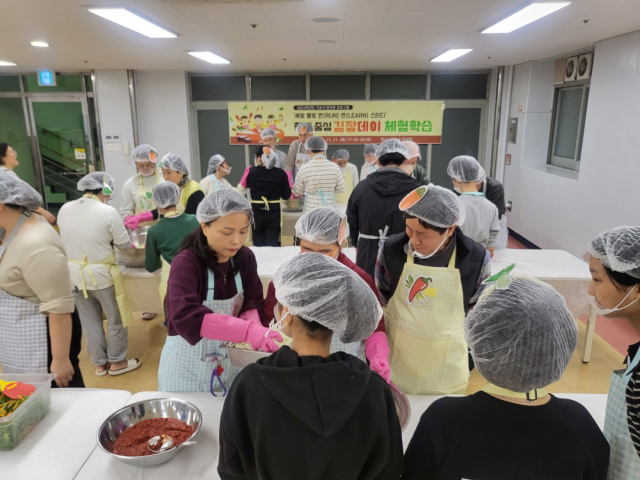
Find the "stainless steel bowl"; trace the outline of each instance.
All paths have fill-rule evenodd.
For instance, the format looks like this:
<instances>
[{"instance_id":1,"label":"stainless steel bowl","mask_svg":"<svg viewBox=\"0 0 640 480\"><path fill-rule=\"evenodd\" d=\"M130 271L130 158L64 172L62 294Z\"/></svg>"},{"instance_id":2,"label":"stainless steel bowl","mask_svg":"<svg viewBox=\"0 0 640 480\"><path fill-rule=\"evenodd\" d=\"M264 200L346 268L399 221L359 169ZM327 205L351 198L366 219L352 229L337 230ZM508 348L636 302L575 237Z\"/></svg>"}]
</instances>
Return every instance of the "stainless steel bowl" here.
<instances>
[{"instance_id":1,"label":"stainless steel bowl","mask_svg":"<svg viewBox=\"0 0 640 480\"><path fill-rule=\"evenodd\" d=\"M405 394L396 386L391 382L390 385L394 402L401 426L401 430L404 431L408 425L411 417L411 406L409 401Z\"/></svg>"},{"instance_id":2,"label":"stainless steel bowl","mask_svg":"<svg viewBox=\"0 0 640 480\"><path fill-rule=\"evenodd\" d=\"M138 467L148 467L162 464L171 460L187 446L181 445L165 452L147 456L133 457L117 455L113 452L115 441L123 431L140 421L155 418L174 418L182 421L195 428L194 432L188 440L193 440L198 433L202 423L202 415L199 409L189 402L175 398L156 398L126 406L113 414L102 424L97 433L97 441L102 450L110 456L126 464Z\"/></svg>"},{"instance_id":3,"label":"stainless steel bowl","mask_svg":"<svg viewBox=\"0 0 640 480\"><path fill-rule=\"evenodd\" d=\"M296 212L304 210L303 209L303 203L302 199L297 199L291 198L289 199L284 201L282 205L283 212L284 211Z\"/></svg>"},{"instance_id":4,"label":"stainless steel bowl","mask_svg":"<svg viewBox=\"0 0 640 480\"><path fill-rule=\"evenodd\" d=\"M221 346L227 350L230 362L235 367L243 368L250 364L255 363L258 359L270 356L272 353L238 348L228 346L225 341Z\"/></svg>"},{"instance_id":5,"label":"stainless steel bowl","mask_svg":"<svg viewBox=\"0 0 640 480\"><path fill-rule=\"evenodd\" d=\"M126 251L122 251L116 248L116 263L123 264L128 267L141 268L145 267L145 250L148 230L150 226L142 226L144 227L139 227L135 230L128 230L132 245L136 248Z\"/></svg>"}]
</instances>

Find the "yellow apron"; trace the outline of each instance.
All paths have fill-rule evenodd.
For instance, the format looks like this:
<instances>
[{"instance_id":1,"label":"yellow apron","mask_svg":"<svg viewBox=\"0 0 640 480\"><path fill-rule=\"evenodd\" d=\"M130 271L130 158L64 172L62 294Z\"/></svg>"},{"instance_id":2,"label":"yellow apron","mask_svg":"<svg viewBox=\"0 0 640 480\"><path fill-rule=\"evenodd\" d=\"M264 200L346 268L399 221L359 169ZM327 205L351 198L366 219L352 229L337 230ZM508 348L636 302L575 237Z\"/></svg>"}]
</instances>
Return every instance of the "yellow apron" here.
<instances>
[{"instance_id":1,"label":"yellow apron","mask_svg":"<svg viewBox=\"0 0 640 480\"><path fill-rule=\"evenodd\" d=\"M168 280L170 272L171 265L161 256L161 260L162 266L160 282L159 289L159 293L161 300L161 304L164 309L164 303L167 291L168 284ZM167 213L163 218L169 218L179 216L179 215L176 211L172 211Z\"/></svg>"},{"instance_id":2,"label":"yellow apron","mask_svg":"<svg viewBox=\"0 0 640 480\"><path fill-rule=\"evenodd\" d=\"M342 173L346 186L344 193L336 193L336 202L339 203L344 203L344 204L348 203L349 198L354 188L354 184L352 171L348 168L349 164L347 162L347 173Z\"/></svg>"},{"instance_id":3,"label":"yellow apron","mask_svg":"<svg viewBox=\"0 0 640 480\"><path fill-rule=\"evenodd\" d=\"M184 213L186 208L187 202L191 195L197 191L202 191L202 189L198 183L193 180L191 180L181 189L180 200L176 206L176 211L180 214Z\"/></svg>"},{"instance_id":4,"label":"yellow apron","mask_svg":"<svg viewBox=\"0 0 640 480\"><path fill-rule=\"evenodd\" d=\"M116 264L114 250L110 255L105 259L99 262L87 262L87 255L83 255L83 261L68 259L69 263L80 265L80 274L82 281L84 298L88 298L88 295L83 270L86 270L94 286L98 286L90 269L90 265L103 265L107 266L114 283L116 298L121 316L123 325L126 329L133 319L130 308L129 308L121 271Z\"/></svg>"},{"instance_id":5,"label":"yellow apron","mask_svg":"<svg viewBox=\"0 0 640 480\"><path fill-rule=\"evenodd\" d=\"M463 294L459 271L455 267L456 251L454 250L447 268L421 266L414 263L412 255L408 255L398 286L385 311L385 320L390 349L391 381L407 394L464 394L468 383L468 353L463 330L463 323L465 316Z\"/></svg>"},{"instance_id":6,"label":"yellow apron","mask_svg":"<svg viewBox=\"0 0 640 480\"><path fill-rule=\"evenodd\" d=\"M155 210L155 206L151 199L151 191L145 189L143 185L143 176L138 173L139 186L138 190L136 194L135 209L135 215L147 211ZM148 222L143 222L138 225L140 227L146 226L150 226L158 222L153 220ZM155 176L156 186L159 182L158 172L156 168Z\"/></svg>"}]
</instances>

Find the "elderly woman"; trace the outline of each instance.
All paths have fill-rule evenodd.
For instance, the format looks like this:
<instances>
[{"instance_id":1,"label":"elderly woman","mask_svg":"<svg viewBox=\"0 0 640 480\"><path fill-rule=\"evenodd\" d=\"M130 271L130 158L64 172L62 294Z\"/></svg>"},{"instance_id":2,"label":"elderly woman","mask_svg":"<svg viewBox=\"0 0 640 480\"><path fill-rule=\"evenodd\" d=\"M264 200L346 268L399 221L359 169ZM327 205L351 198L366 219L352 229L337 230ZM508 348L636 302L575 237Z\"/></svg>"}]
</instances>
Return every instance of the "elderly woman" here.
<instances>
[{"instance_id":1,"label":"elderly woman","mask_svg":"<svg viewBox=\"0 0 640 480\"><path fill-rule=\"evenodd\" d=\"M357 167L349 162L349 152L345 149L338 149L332 156L332 161L339 166L345 182L345 191L336 195L336 199L337 203L342 203L346 204L354 188L359 182L358 172Z\"/></svg>"},{"instance_id":2,"label":"elderly woman","mask_svg":"<svg viewBox=\"0 0 640 480\"><path fill-rule=\"evenodd\" d=\"M84 383L79 368L78 356L82 334L79 319L75 313L73 291L66 258L60 237L50 225L40 217L30 213L42 205L42 197L26 183L4 172L0 172L0 227L7 232L0 241L0 362L4 373L53 373L57 375L56 384L61 387L83 387Z\"/></svg>"},{"instance_id":3,"label":"elderly woman","mask_svg":"<svg viewBox=\"0 0 640 480\"><path fill-rule=\"evenodd\" d=\"M590 255L589 265L592 277L588 292L593 298L597 312L608 318L626 318L636 331L640 333L640 227L619 227L603 232L592 240L588 247ZM640 478L640 357L639 344L630 345L626 370L617 370L612 373L607 406L604 432L611 446L611 461L607 478L615 480L628 480Z\"/></svg>"},{"instance_id":4,"label":"elderly woman","mask_svg":"<svg viewBox=\"0 0 640 480\"><path fill-rule=\"evenodd\" d=\"M370 336L377 326L382 313L378 300L367 284L351 269L324 255L306 252L289 260L275 272L274 281L278 303L275 310L277 324L292 340L291 348L283 346L276 353L242 369L230 391L222 413L220 431L220 453L218 471L223 480L270 478L282 480L311 478L318 479L399 479L402 467L402 442L400 425L389 386L361 360L344 352L330 353L331 338L335 335L344 343L358 342Z\"/></svg>"},{"instance_id":5,"label":"elderly woman","mask_svg":"<svg viewBox=\"0 0 640 480\"><path fill-rule=\"evenodd\" d=\"M200 186L203 191L205 196L219 189L232 188L232 186L224 177L230 174L232 168L227 163L225 159L222 155L216 154L209 159L207 174L200 182Z\"/></svg>"},{"instance_id":6,"label":"elderly woman","mask_svg":"<svg viewBox=\"0 0 640 480\"><path fill-rule=\"evenodd\" d=\"M264 307L263 288L257 272L257 265L253 252L244 246L253 217L250 203L235 190L223 189L208 195L198 207L197 218L201 226L185 238L181 250L172 262L165 305L167 317L168 336L162 352L158 376L159 390L171 392L183 391L188 392L212 390L212 376L219 365L224 369L221 373L222 383L228 387L239 372L230 364L226 350L221 345L223 340L238 343L249 342L254 350L275 351L277 347L273 340L282 341L280 333L270 332L261 323L261 313ZM217 382L214 389L222 390Z\"/></svg>"},{"instance_id":7,"label":"elderly woman","mask_svg":"<svg viewBox=\"0 0 640 480\"><path fill-rule=\"evenodd\" d=\"M563 299L550 285L531 278L517 275L508 276L504 271L493 278L495 284L488 286L480 300L465 320L465 335L478 371L489 383L479 392L467 397L440 399L433 403L422 416L406 452L403 479L482 479L559 480L574 479L605 480L609 458L609 446L600 429L587 410L579 403L548 394L544 388L560 379L575 349L577 338L577 326Z\"/></svg>"},{"instance_id":8,"label":"elderly woman","mask_svg":"<svg viewBox=\"0 0 640 480\"><path fill-rule=\"evenodd\" d=\"M164 179L178 185L181 191L180 200L176 206L178 212L181 213L195 214L199 204L205 196L199 184L195 181L190 179L186 163L178 156L170 153L164 156L161 163L162 172ZM139 213L134 216L130 216L125 219L125 227L135 230L140 223L158 219L159 214L157 209L151 211Z\"/></svg>"}]
</instances>

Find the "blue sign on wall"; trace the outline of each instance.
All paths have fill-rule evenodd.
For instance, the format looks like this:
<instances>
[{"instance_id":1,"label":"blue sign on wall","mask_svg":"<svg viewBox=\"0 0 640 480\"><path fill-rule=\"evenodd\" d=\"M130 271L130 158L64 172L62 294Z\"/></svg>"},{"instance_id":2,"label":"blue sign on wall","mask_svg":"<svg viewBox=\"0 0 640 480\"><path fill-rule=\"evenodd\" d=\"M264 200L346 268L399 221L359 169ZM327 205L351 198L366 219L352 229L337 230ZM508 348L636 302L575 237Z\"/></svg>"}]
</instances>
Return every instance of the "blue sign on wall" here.
<instances>
[{"instance_id":1,"label":"blue sign on wall","mask_svg":"<svg viewBox=\"0 0 640 480\"><path fill-rule=\"evenodd\" d=\"M56 86L56 75L54 71L38 71L38 86Z\"/></svg>"}]
</instances>

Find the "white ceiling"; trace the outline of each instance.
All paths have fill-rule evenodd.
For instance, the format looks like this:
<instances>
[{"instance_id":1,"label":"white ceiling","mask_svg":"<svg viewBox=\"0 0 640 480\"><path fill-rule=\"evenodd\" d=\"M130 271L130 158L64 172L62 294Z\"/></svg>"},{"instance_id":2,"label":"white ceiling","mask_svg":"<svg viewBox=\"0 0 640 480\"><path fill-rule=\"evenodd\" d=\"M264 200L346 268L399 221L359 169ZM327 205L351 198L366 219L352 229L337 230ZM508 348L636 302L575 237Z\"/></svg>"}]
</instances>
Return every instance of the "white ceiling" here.
<instances>
[{"instance_id":1,"label":"white ceiling","mask_svg":"<svg viewBox=\"0 0 640 480\"><path fill-rule=\"evenodd\" d=\"M246 71L360 71L486 68L551 57L590 46L598 41L640 29L640 0L574 0L568 7L510 34L480 35L479 30L521 6L524 0L307 0L276 3L225 3L195 5L177 4L172 0L0 0L0 60L16 62L19 67L0 67L0 73L48 68L64 71L99 69L176 70L209 72ZM89 13L86 6L126 6L179 34L178 39L150 39ZM230 60L231 65L213 66L187 55L187 50L210 50ZM431 64L429 60L449 48L474 48L473 52L447 64ZM315 17L338 17L340 22L325 24L310 22ZM51 48L35 48L28 43L33 40L46 40ZM318 43L323 39L336 40L336 44Z\"/></svg>"}]
</instances>

